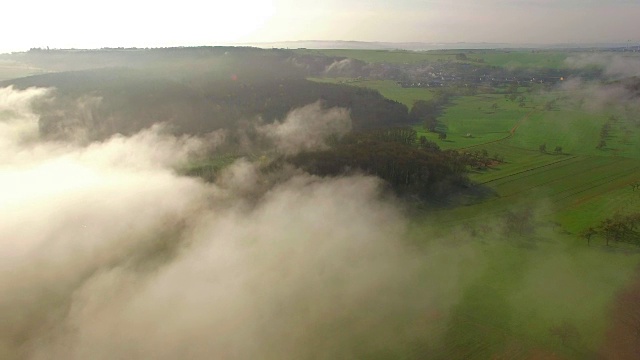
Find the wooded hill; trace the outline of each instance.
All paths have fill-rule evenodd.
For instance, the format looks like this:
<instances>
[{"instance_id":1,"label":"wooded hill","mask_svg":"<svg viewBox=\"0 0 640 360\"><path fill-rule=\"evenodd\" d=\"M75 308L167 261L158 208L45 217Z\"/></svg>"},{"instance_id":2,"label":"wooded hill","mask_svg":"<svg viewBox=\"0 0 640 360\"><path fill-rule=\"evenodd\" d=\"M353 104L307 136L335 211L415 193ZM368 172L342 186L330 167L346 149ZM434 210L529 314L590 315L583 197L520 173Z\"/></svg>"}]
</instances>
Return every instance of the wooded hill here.
<instances>
[{"instance_id":1,"label":"wooded hill","mask_svg":"<svg viewBox=\"0 0 640 360\"><path fill-rule=\"evenodd\" d=\"M12 86L22 89L35 86L55 88L53 100L43 101L35 108L40 116L40 125L43 135L55 138L70 136L80 128L91 140L103 139L116 133L131 134L159 122L165 122L178 134L202 134L222 128L235 128L241 120L251 120L259 115L267 123L284 117L293 109L320 100L328 107L336 106L350 108L354 129L367 129L403 125L409 122L408 109L403 104L383 98L377 91L334 84L323 84L307 81L304 77L305 70L293 62L286 51L239 48L179 48L130 51L119 57L108 51L83 52L35 51L32 62L43 63L49 56L54 68L66 58L72 64L65 68L82 68L90 66L87 62L94 61L96 66L115 64L107 67L50 73L2 82L0 86Z\"/></svg>"},{"instance_id":2,"label":"wooded hill","mask_svg":"<svg viewBox=\"0 0 640 360\"><path fill-rule=\"evenodd\" d=\"M322 176L336 176L351 172L361 172L378 177L386 181L398 195L413 195L425 198L443 199L470 186L470 182L467 176L467 170L472 161L470 157L456 151L441 151L436 144L423 138L417 139L416 131L411 128L389 128L387 129L355 132L336 142L330 149L312 152L304 152L288 158L288 161L310 173Z\"/></svg>"}]
</instances>

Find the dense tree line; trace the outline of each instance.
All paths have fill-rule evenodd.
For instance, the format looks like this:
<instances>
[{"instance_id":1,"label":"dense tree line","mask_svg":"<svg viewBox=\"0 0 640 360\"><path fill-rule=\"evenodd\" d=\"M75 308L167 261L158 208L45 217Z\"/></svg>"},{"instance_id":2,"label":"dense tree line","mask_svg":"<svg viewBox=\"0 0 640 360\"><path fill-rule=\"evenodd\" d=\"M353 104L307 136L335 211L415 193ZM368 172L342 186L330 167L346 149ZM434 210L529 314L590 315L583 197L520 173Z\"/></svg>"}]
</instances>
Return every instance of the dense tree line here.
<instances>
[{"instance_id":1,"label":"dense tree line","mask_svg":"<svg viewBox=\"0 0 640 360\"><path fill-rule=\"evenodd\" d=\"M238 127L241 122L259 117L266 123L285 117L292 109L320 100L328 107L349 107L354 129L365 129L403 125L409 122L408 111L405 105L383 98L377 91L343 85L316 83L297 76L282 76L268 68L244 70L236 67L230 76L222 76L218 73L201 73L196 76L188 73L163 75L157 72L128 68L111 68L39 75L11 81L4 84L24 88L35 86L56 88L54 100L44 101L36 108L40 115L40 126L43 134L55 137L62 137L81 128L92 140L106 138L116 133L131 134L158 122L167 122L176 133L201 134L224 128L231 129Z\"/></svg>"},{"instance_id":2,"label":"dense tree line","mask_svg":"<svg viewBox=\"0 0 640 360\"><path fill-rule=\"evenodd\" d=\"M0 56L52 72L78 71L92 69L122 67L155 71L169 75L181 76L185 74L218 73L226 73L235 68L252 69L263 72L265 67L273 74L280 76L303 76L303 71L285 62L294 54L290 50L272 49L268 50L248 47L227 47L221 46L213 47L203 46L201 47L179 47L143 49L139 48L119 49L107 48L96 50L81 50L73 49L51 50L33 49L27 52ZM177 72L174 74L166 74L167 69Z\"/></svg>"},{"instance_id":3,"label":"dense tree line","mask_svg":"<svg viewBox=\"0 0 640 360\"><path fill-rule=\"evenodd\" d=\"M417 140L415 130L408 128L394 128L380 131L370 131L353 133L340 140L330 149L313 152L305 152L289 158L289 162L311 173L322 176L336 176L355 171L377 176L384 180L399 194L415 194L423 196L446 196L470 184L466 174L468 164L465 156L455 151L440 151L436 145L425 139Z\"/></svg>"},{"instance_id":4,"label":"dense tree line","mask_svg":"<svg viewBox=\"0 0 640 360\"><path fill-rule=\"evenodd\" d=\"M478 170L482 170L487 168L492 165L504 162L504 158L501 154L496 153L491 156L486 149L483 149L470 152L465 152L461 153L466 157L466 162L473 168Z\"/></svg>"},{"instance_id":5,"label":"dense tree line","mask_svg":"<svg viewBox=\"0 0 640 360\"><path fill-rule=\"evenodd\" d=\"M581 235L590 243L593 237L598 237L603 238L608 246L612 243L624 243L636 245L640 245L640 213L631 213L633 214L623 215L618 214L610 218L605 219L597 227L590 227L584 230Z\"/></svg>"}]
</instances>

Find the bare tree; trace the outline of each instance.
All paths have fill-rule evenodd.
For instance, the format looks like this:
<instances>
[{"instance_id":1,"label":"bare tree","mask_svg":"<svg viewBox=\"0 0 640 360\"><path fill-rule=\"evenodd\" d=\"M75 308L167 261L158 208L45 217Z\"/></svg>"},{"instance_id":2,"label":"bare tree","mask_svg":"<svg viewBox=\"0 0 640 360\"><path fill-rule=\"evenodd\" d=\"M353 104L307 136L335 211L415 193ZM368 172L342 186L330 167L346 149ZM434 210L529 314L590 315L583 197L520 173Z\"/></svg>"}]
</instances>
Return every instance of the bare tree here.
<instances>
[{"instance_id":1,"label":"bare tree","mask_svg":"<svg viewBox=\"0 0 640 360\"><path fill-rule=\"evenodd\" d=\"M581 233L581 237L585 238L587 241L589 247L590 245L590 241L593 236L597 234L597 230L592 227L589 227Z\"/></svg>"}]
</instances>

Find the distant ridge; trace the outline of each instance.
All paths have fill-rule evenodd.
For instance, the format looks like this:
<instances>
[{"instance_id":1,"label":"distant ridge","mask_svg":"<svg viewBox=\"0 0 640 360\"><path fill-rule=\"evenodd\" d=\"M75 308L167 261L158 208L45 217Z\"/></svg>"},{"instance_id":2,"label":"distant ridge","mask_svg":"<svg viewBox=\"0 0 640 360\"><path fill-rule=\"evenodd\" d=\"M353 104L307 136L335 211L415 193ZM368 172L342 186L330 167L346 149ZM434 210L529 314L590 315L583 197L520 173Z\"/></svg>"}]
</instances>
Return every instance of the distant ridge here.
<instances>
[{"instance_id":1,"label":"distant ridge","mask_svg":"<svg viewBox=\"0 0 640 360\"><path fill-rule=\"evenodd\" d=\"M571 43L549 44L524 44L502 43L490 43L486 42L474 43L466 42L444 43L408 42L377 42L355 41L331 40L300 40L298 41L264 42L242 43L228 44L234 46L249 46L263 48L285 48L296 49L300 48L317 49L351 49L374 50L404 50L415 51L457 49L516 49L520 48L531 49L573 49L606 48L615 48L628 47L629 43ZM632 44L632 48L637 48L638 44Z\"/></svg>"},{"instance_id":2,"label":"distant ridge","mask_svg":"<svg viewBox=\"0 0 640 360\"><path fill-rule=\"evenodd\" d=\"M298 48L321 49L345 49L390 50L412 50L416 51L425 50L448 49L477 48L487 49L492 48L496 48L515 47L511 44L491 43L432 43L410 42L377 42L330 40L301 40L299 41L267 42L247 43L236 44L234 45L259 47L266 48Z\"/></svg>"}]
</instances>

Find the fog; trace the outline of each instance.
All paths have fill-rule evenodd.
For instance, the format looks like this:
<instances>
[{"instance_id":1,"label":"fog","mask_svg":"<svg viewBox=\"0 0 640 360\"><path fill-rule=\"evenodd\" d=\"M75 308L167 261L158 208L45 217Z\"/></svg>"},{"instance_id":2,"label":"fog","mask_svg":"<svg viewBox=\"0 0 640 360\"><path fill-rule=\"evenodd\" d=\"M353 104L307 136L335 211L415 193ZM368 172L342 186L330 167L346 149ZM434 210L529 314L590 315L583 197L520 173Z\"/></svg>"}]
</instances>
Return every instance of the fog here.
<instances>
[{"instance_id":1,"label":"fog","mask_svg":"<svg viewBox=\"0 0 640 360\"><path fill-rule=\"evenodd\" d=\"M630 253L604 252L594 241L589 248L566 241L578 234L559 234L559 228L547 219L554 205L542 197L533 202L512 204L468 223L458 218L444 219L462 225L430 224L430 213L410 214L378 178L356 174L332 178L315 177L291 166L271 167L267 156L241 158L226 167L213 183L182 175L185 165L225 152L225 141L239 134L224 130L203 136L176 136L160 123L131 136L118 135L95 143L71 126L69 141L41 138L34 106L53 99L56 89L0 89L0 94L0 287L0 359L208 359L213 358L260 359L450 358L467 351L493 355L495 348L481 348L500 341L524 348L555 340L549 328L567 322L584 336L571 344L591 357L606 325L592 322L608 310L613 293L627 281L632 271ZM292 110L286 117L268 125L254 118L238 129L247 133L238 144L250 152L271 145L277 155L327 148L329 138L342 136L352 128L348 110L316 103ZM603 85L571 80L561 85L582 97L587 106L632 106L632 92L619 84ZM71 109L81 109L83 104L70 104ZM527 341L533 335L540 343Z\"/></svg>"},{"instance_id":2,"label":"fog","mask_svg":"<svg viewBox=\"0 0 640 360\"><path fill-rule=\"evenodd\" d=\"M33 102L53 95L50 89L0 89L0 237L0 359L228 358L243 359L361 358L375 354L398 355L439 336L430 314L443 314L438 322L444 321L448 307L459 294L463 277L458 265L476 257L471 249L443 247L418 250L406 242L407 222L400 208L384 193L377 178L360 176L321 179L291 168L276 181L265 179L257 164L243 159L230 166L215 185L177 174L176 168L205 152L211 152L223 138L174 137L159 124L130 137L117 136L95 143L48 141L39 139L37 117L30 108ZM311 142L302 119L316 118L327 135L348 131L348 111L341 109L324 110L316 103L291 113L288 118L263 129L283 152L322 147L323 143Z\"/></svg>"},{"instance_id":3,"label":"fog","mask_svg":"<svg viewBox=\"0 0 640 360\"><path fill-rule=\"evenodd\" d=\"M558 87L561 91L566 91L578 106L586 110L599 112L608 109L623 111L631 115L638 110L639 104L637 100L638 94L634 91L619 83L605 84L585 81L579 78L575 78L566 81Z\"/></svg>"},{"instance_id":4,"label":"fog","mask_svg":"<svg viewBox=\"0 0 640 360\"><path fill-rule=\"evenodd\" d=\"M292 155L307 150L318 150L327 149L326 139L330 136L343 136L351 130L351 121L348 109L340 108L323 109L320 101L317 102L291 111L288 115L282 122L278 121L258 127L258 132L262 134L274 142L276 149L287 155Z\"/></svg>"},{"instance_id":5,"label":"fog","mask_svg":"<svg viewBox=\"0 0 640 360\"><path fill-rule=\"evenodd\" d=\"M635 55L601 54L583 54L569 57L565 61L570 67L579 68L598 67L602 68L606 82L586 81L579 78L568 79L559 86L560 90L567 91L580 107L590 111L601 111L607 109L625 113L629 118L634 118L640 108L638 85L635 79L640 73L640 57Z\"/></svg>"},{"instance_id":6,"label":"fog","mask_svg":"<svg viewBox=\"0 0 640 360\"><path fill-rule=\"evenodd\" d=\"M582 54L568 57L565 61L570 67L579 68L591 66L603 67L605 75L615 78L620 78L640 75L640 56L638 56L634 53L631 55L609 54L595 53L597 54Z\"/></svg>"}]
</instances>

